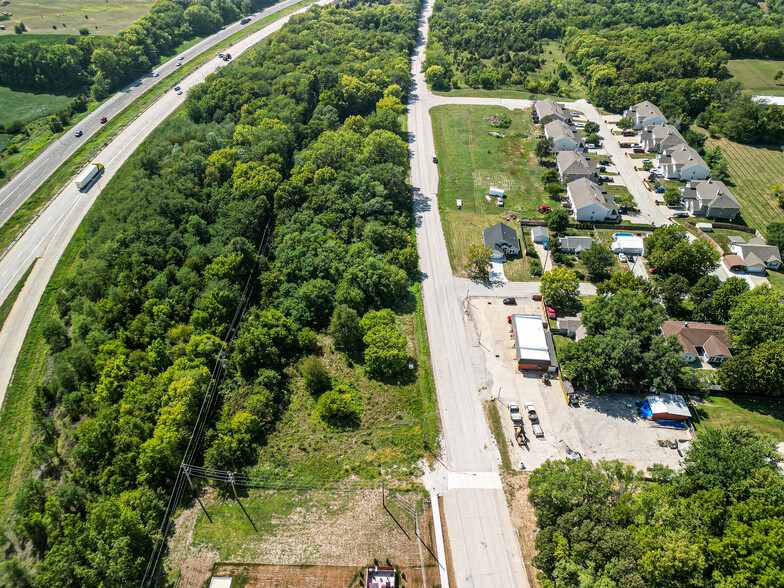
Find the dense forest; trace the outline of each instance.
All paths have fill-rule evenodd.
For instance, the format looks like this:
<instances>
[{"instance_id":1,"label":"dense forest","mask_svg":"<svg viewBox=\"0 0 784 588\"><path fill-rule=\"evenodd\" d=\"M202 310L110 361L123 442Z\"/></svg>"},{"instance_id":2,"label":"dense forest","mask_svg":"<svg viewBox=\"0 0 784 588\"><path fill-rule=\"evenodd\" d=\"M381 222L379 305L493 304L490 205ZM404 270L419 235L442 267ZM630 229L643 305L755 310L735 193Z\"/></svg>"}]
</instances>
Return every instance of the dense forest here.
<instances>
[{"instance_id":1,"label":"dense forest","mask_svg":"<svg viewBox=\"0 0 784 588\"><path fill-rule=\"evenodd\" d=\"M242 14L247 14L274 3L267 0L224 0L209 2L198 0L157 0L148 14L114 37L95 38L90 36L70 37L65 44L43 45L35 40L19 43L6 44L0 47L0 84L14 89L75 94L88 90L96 100L103 100L113 90L147 72L159 62L159 58L177 47L184 41L215 32L223 26L239 19Z\"/></svg>"},{"instance_id":2,"label":"dense forest","mask_svg":"<svg viewBox=\"0 0 784 588\"><path fill-rule=\"evenodd\" d=\"M742 427L723 429L704 429L685 455L683 471L677 475L662 466L651 468L653 481L646 482L628 466L618 462L594 462L583 460L568 462L548 462L531 474L529 499L534 506L540 530L536 538L538 552L533 561L543 574L542 588L641 588L700 587L723 588L756 587L776 588L784 586L784 559L780 548L784 529L784 480L775 460L781 459L772 440Z\"/></svg>"},{"instance_id":3,"label":"dense forest","mask_svg":"<svg viewBox=\"0 0 784 588\"><path fill-rule=\"evenodd\" d=\"M490 89L506 85L521 86L535 93L557 94L577 70L593 103L616 112L645 99L654 101L674 121L686 124L696 119L711 130L738 141L774 143L784 140L784 108L758 105L743 96L739 84L731 80L725 63L731 58L784 58L784 3L768 2L764 11L755 1L709 2L690 1L670 2L654 0L632 4L607 0L601 2L534 0L480 2L476 0L435 0L425 68L436 67L427 80L440 90L463 84ZM563 46L566 61L555 64L549 77L533 74L543 67L552 41Z\"/></svg>"},{"instance_id":4,"label":"dense forest","mask_svg":"<svg viewBox=\"0 0 784 588\"><path fill-rule=\"evenodd\" d=\"M27 480L15 499L12 544L6 544L5 585L53 587L137 586L146 566L165 505L216 361L223 362L227 373L202 451L204 465L237 471L255 464L262 446L286 407L302 358L318 354L326 334L372 377L393 385L400 377L409 378L407 341L390 309L405 299L417 270L407 178L408 160L400 123L417 20L415 3L381 6L354 0L329 8L317 8L297 18L235 66L223 68L190 94L184 111L158 129L110 183L84 221L84 244L75 274L56 295L57 314L43 328L51 352L52 378L33 391L38 437L33 451L39 476ZM341 385L331 389L316 358L306 368L322 420L339 429L358 425L356 391ZM235 313L246 303L249 307L229 348L223 345ZM14 553L22 548L36 556L33 571Z\"/></svg>"}]
</instances>

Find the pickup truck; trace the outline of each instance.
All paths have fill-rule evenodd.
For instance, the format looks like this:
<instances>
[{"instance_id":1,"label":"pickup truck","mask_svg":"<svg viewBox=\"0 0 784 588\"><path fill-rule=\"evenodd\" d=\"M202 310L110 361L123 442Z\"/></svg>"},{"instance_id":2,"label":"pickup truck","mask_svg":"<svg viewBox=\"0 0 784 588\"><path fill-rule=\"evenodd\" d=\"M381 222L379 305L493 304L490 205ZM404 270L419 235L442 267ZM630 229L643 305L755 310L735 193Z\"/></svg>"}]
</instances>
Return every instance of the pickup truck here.
<instances>
[{"instance_id":1,"label":"pickup truck","mask_svg":"<svg viewBox=\"0 0 784 588\"><path fill-rule=\"evenodd\" d=\"M539 422L539 418L536 412L534 405L530 403L525 403L525 409L528 415L529 420L531 424L533 432L536 437L543 437L544 435L543 431Z\"/></svg>"},{"instance_id":2,"label":"pickup truck","mask_svg":"<svg viewBox=\"0 0 784 588\"><path fill-rule=\"evenodd\" d=\"M508 407L510 412L510 416L512 421L515 425L522 425L523 419L518 406L513 403L509 403Z\"/></svg>"}]
</instances>

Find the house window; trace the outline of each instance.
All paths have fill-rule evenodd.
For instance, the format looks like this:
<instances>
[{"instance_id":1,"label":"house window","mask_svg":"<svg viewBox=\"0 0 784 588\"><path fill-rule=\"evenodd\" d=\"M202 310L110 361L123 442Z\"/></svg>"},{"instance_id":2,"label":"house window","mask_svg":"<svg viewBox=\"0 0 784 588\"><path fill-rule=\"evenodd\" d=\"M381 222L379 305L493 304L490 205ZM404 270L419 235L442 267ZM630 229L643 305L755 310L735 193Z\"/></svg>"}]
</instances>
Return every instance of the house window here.
<instances>
[{"instance_id":1,"label":"house window","mask_svg":"<svg viewBox=\"0 0 784 588\"><path fill-rule=\"evenodd\" d=\"M695 350L699 357L700 356L706 356L704 348L700 346L695 346Z\"/></svg>"}]
</instances>

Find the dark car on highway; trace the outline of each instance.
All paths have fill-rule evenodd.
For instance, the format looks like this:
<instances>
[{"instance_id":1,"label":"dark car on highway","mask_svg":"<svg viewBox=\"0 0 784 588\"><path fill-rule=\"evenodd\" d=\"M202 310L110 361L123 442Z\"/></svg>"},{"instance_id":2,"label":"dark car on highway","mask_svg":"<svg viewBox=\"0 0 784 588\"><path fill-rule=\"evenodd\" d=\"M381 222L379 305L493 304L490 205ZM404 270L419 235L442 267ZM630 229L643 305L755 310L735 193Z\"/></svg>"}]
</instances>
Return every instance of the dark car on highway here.
<instances>
[{"instance_id":1,"label":"dark car on highway","mask_svg":"<svg viewBox=\"0 0 784 588\"><path fill-rule=\"evenodd\" d=\"M81 137L83 134L84 133L80 130L78 130L75 132L75 136L77 137Z\"/></svg>"}]
</instances>

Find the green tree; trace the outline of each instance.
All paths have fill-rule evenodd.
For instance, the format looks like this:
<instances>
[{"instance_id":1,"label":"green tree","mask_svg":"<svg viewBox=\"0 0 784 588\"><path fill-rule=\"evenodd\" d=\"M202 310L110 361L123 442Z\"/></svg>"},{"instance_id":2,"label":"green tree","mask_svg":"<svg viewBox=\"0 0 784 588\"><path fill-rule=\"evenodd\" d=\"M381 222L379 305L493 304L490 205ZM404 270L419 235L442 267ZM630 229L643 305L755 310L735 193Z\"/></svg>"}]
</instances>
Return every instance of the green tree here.
<instances>
[{"instance_id":1,"label":"green tree","mask_svg":"<svg viewBox=\"0 0 784 588\"><path fill-rule=\"evenodd\" d=\"M641 276L636 276L632 271L621 271L613 274L609 279L597 284L597 294L604 297L616 294L622 290L626 290L640 292L644 294L648 297L652 296L653 290L653 284L648 280Z\"/></svg>"},{"instance_id":2,"label":"green tree","mask_svg":"<svg viewBox=\"0 0 784 588\"><path fill-rule=\"evenodd\" d=\"M466 271L469 277L473 279L485 281L489 279L489 270L492 253L488 247L481 245L471 244L468 249L467 258L465 265Z\"/></svg>"},{"instance_id":3,"label":"green tree","mask_svg":"<svg viewBox=\"0 0 784 588\"><path fill-rule=\"evenodd\" d=\"M590 133L585 136L585 140L586 144L593 144L596 148L601 147L602 142L601 141L601 137L596 133Z\"/></svg>"},{"instance_id":4,"label":"green tree","mask_svg":"<svg viewBox=\"0 0 784 588\"><path fill-rule=\"evenodd\" d=\"M600 128L599 124L591 121L585 123L585 125L583 129L584 133L589 134L587 135L599 133Z\"/></svg>"},{"instance_id":5,"label":"green tree","mask_svg":"<svg viewBox=\"0 0 784 588\"><path fill-rule=\"evenodd\" d=\"M553 168L549 168L542 174L541 179L543 187L548 187L550 184L559 182L559 177L557 169Z\"/></svg>"},{"instance_id":6,"label":"green tree","mask_svg":"<svg viewBox=\"0 0 784 588\"><path fill-rule=\"evenodd\" d=\"M607 246L597 242L594 242L589 249L582 251L579 256L588 271L591 281L596 282L604 279L608 277L610 268L614 266L615 260L614 255Z\"/></svg>"},{"instance_id":7,"label":"green tree","mask_svg":"<svg viewBox=\"0 0 784 588\"><path fill-rule=\"evenodd\" d=\"M317 397L331 388L331 378L329 372L321 359L314 356L309 356L301 363L300 371L305 387L310 394Z\"/></svg>"},{"instance_id":8,"label":"green tree","mask_svg":"<svg viewBox=\"0 0 784 588\"><path fill-rule=\"evenodd\" d=\"M553 154L554 143L552 138L544 138L537 141L534 152L540 162L545 160Z\"/></svg>"},{"instance_id":9,"label":"green tree","mask_svg":"<svg viewBox=\"0 0 784 588\"><path fill-rule=\"evenodd\" d=\"M540 291L545 302L562 312L566 312L576 309L579 305L579 281L574 271L570 269L561 267L545 272L541 278Z\"/></svg>"},{"instance_id":10,"label":"green tree","mask_svg":"<svg viewBox=\"0 0 784 588\"><path fill-rule=\"evenodd\" d=\"M720 324L724 324L729 320L731 312L737 303L740 296L749 291L749 285L744 279L733 276L729 278L716 289L710 300L710 319Z\"/></svg>"},{"instance_id":11,"label":"green tree","mask_svg":"<svg viewBox=\"0 0 784 588\"><path fill-rule=\"evenodd\" d=\"M706 241L699 239L690 242L685 228L675 224L658 227L645 241L648 259L652 267L656 268L659 275L666 276L677 274L686 278L690 284L696 284L699 279L715 270L718 265L719 254Z\"/></svg>"},{"instance_id":12,"label":"green tree","mask_svg":"<svg viewBox=\"0 0 784 588\"><path fill-rule=\"evenodd\" d=\"M445 90L449 89L449 81L444 68L439 65L433 65L426 70L425 75L426 82L431 85L434 90Z\"/></svg>"},{"instance_id":13,"label":"green tree","mask_svg":"<svg viewBox=\"0 0 784 588\"><path fill-rule=\"evenodd\" d=\"M664 199L668 206L675 206L679 205L682 201L682 193L678 188L674 187L670 187L665 190L664 195Z\"/></svg>"},{"instance_id":14,"label":"green tree","mask_svg":"<svg viewBox=\"0 0 784 588\"><path fill-rule=\"evenodd\" d=\"M624 117L619 120L617 124L618 128L624 130L628 130L634 127L634 120L629 117Z\"/></svg>"},{"instance_id":15,"label":"green tree","mask_svg":"<svg viewBox=\"0 0 784 588\"><path fill-rule=\"evenodd\" d=\"M548 214L546 220L547 226L551 234L555 236L563 235L567 229L570 221L569 214L563 209L559 208Z\"/></svg>"},{"instance_id":16,"label":"green tree","mask_svg":"<svg viewBox=\"0 0 784 588\"><path fill-rule=\"evenodd\" d=\"M361 406L356 398L357 394L354 389L346 385L340 385L335 388L323 394L317 403L316 409L321 418L329 425L338 429L349 429L358 427L361 419Z\"/></svg>"},{"instance_id":17,"label":"green tree","mask_svg":"<svg viewBox=\"0 0 784 588\"><path fill-rule=\"evenodd\" d=\"M764 285L739 295L735 301L735 306L729 313L729 319L726 324L729 335L736 346L745 349L749 349L767 341L775 339L784 339L784 291Z\"/></svg>"},{"instance_id":18,"label":"green tree","mask_svg":"<svg viewBox=\"0 0 784 588\"><path fill-rule=\"evenodd\" d=\"M369 330L364 338L366 347L364 355L367 370L372 377L381 378L389 378L402 375L407 368L410 357L407 350L407 342L405 337L399 330L396 325L382 325Z\"/></svg>"},{"instance_id":19,"label":"green tree","mask_svg":"<svg viewBox=\"0 0 784 588\"><path fill-rule=\"evenodd\" d=\"M560 182L552 182L546 186L546 190L550 197L552 199L559 202L564 191L564 189Z\"/></svg>"},{"instance_id":20,"label":"green tree","mask_svg":"<svg viewBox=\"0 0 784 588\"><path fill-rule=\"evenodd\" d=\"M344 350L350 352L355 352L360 350L362 346L362 340L364 333L358 314L355 310L344 304L337 306L333 312L329 328L329 333L338 349Z\"/></svg>"},{"instance_id":21,"label":"green tree","mask_svg":"<svg viewBox=\"0 0 784 588\"><path fill-rule=\"evenodd\" d=\"M45 323L42 328L42 334L46 342L54 353L58 352L68 347L69 343L68 331L62 321L53 317Z\"/></svg>"},{"instance_id":22,"label":"green tree","mask_svg":"<svg viewBox=\"0 0 784 588\"><path fill-rule=\"evenodd\" d=\"M778 247L780 251L784 251L784 221L775 221L768 224L766 229L767 235L767 243Z\"/></svg>"},{"instance_id":23,"label":"green tree","mask_svg":"<svg viewBox=\"0 0 784 588\"><path fill-rule=\"evenodd\" d=\"M689 284L687 279L679 275L675 274L668 277L660 283L658 290L667 311L671 315L678 315L682 310L682 303L689 291Z\"/></svg>"},{"instance_id":24,"label":"green tree","mask_svg":"<svg viewBox=\"0 0 784 588\"><path fill-rule=\"evenodd\" d=\"M627 331L639 334L642 339L648 340L658 333L664 318L664 312L661 306L655 303L651 297L641 292L621 289L616 295L594 299L586 305L582 317L582 321L589 335L604 334L613 328L621 328Z\"/></svg>"}]
</instances>

